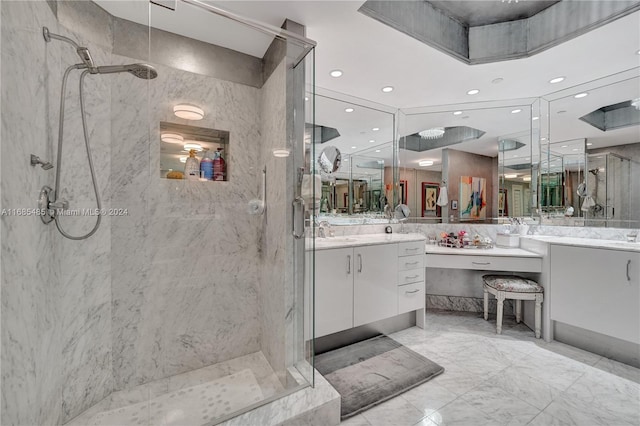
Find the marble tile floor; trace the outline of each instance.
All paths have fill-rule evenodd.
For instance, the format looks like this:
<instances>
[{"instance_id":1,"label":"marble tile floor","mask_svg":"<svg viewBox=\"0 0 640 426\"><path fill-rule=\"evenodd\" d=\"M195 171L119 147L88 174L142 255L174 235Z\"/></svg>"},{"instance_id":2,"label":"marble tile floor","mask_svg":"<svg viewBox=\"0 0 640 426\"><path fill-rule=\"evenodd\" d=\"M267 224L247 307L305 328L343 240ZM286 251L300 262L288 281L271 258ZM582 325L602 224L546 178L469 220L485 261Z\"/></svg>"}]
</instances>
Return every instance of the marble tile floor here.
<instances>
[{"instance_id":1,"label":"marble tile floor","mask_svg":"<svg viewBox=\"0 0 640 426\"><path fill-rule=\"evenodd\" d=\"M210 423L216 419L224 417L247 406L282 392L284 388L261 351L227 361L145 384L126 390L115 392L66 424L68 426L140 426L144 425L151 426L197 426Z\"/></svg>"},{"instance_id":2,"label":"marble tile floor","mask_svg":"<svg viewBox=\"0 0 640 426\"><path fill-rule=\"evenodd\" d=\"M430 311L427 315L427 326L424 330L414 327L389 335L410 348L445 367L445 372L432 380L341 423L345 426L427 426L446 425L477 426L481 425L584 426L617 426L640 425L640 369L635 368L559 342L546 343L534 338L533 332L523 324L516 324L514 317L505 317L502 335L495 335L495 315L484 321L482 314L444 311Z\"/></svg>"}]
</instances>

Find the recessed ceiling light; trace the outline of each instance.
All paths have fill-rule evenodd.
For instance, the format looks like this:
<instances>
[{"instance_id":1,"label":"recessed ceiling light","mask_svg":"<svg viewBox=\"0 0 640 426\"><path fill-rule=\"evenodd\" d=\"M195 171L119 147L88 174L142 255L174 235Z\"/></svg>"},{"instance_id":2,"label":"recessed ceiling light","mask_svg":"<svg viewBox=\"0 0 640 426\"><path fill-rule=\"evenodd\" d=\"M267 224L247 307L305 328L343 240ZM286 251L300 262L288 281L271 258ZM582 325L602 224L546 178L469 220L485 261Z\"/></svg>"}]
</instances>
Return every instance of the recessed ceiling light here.
<instances>
[{"instance_id":1,"label":"recessed ceiling light","mask_svg":"<svg viewBox=\"0 0 640 426\"><path fill-rule=\"evenodd\" d=\"M640 50L639 50L635 53L638 55L640 55Z\"/></svg>"},{"instance_id":2,"label":"recessed ceiling light","mask_svg":"<svg viewBox=\"0 0 640 426\"><path fill-rule=\"evenodd\" d=\"M372 131L379 131L380 129L376 127L372 128Z\"/></svg>"},{"instance_id":3,"label":"recessed ceiling light","mask_svg":"<svg viewBox=\"0 0 640 426\"><path fill-rule=\"evenodd\" d=\"M373 143L376 141L372 139L368 141L370 142L368 143Z\"/></svg>"},{"instance_id":4,"label":"recessed ceiling light","mask_svg":"<svg viewBox=\"0 0 640 426\"><path fill-rule=\"evenodd\" d=\"M477 89L472 89L467 92L468 95L475 95L479 93L479 90Z\"/></svg>"},{"instance_id":5,"label":"recessed ceiling light","mask_svg":"<svg viewBox=\"0 0 640 426\"><path fill-rule=\"evenodd\" d=\"M517 178L518 175L516 174L506 174L505 173L504 178L510 179Z\"/></svg>"},{"instance_id":6,"label":"recessed ceiling light","mask_svg":"<svg viewBox=\"0 0 640 426\"><path fill-rule=\"evenodd\" d=\"M586 146L591 146L594 144L592 143L586 143Z\"/></svg>"},{"instance_id":7,"label":"recessed ceiling light","mask_svg":"<svg viewBox=\"0 0 640 426\"><path fill-rule=\"evenodd\" d=\"M423 161L419 161L418 165L424 167L431 166L435 163L433 161L429 160L425 160Z\"/></svg>"},{"instance_id":8,"label":"recessed ceiling light","mask_svg":"<svg viewBox=\"0 0 640 426\"><path fill-rule=\"evenodd\" d=\"M391 86L386 86L381 89L384 93L388 93L393 91L395 89Z\"/></svg>"},{"instance_id":9,"label":"recessed ceiling light","mask_svg":"<svg viewBox=\"0 0 640 426\"><path fill-rule=\"evenodd\" d=\"M580 149L577 148L573 148L572 151L577 151Z\"/></svg>"},{"instance_id":10,"label":"recessed ceiling light","mask_svg":"<svg viewBox=\"0 0 640 426\"><path fill-rule=\"evenodd\" d=\"M457 111L453 112L453 115L461 115L462 113L462 111Z\"/></svg>"},{"instance_id":11,"label":"recessed ceiling light","mask_svg":"<svg viewBox=\"0 0 640 426\"><path fill-rule=\"evenodd\" d=\"M541 141L545 141L548 139L546 137L542 137L541 140Z\"/></svg>"},{"instance_id":12,"label":"recessed ceiling light","mask_svg":"<svg viewBox=\"0 0 640 426\"><path fill-rule=\"evenodd\" d=\"M354 109L352 108L347 108L346 107L345 112L350 113L354 111Z\"/></svg>"},{"instance_id":13,"label":"recessed ceiling light","mask_svg":"<svg viewBox=\"0 0 640 426\"><path fill-rule=\"evenodd\" d=\"M535 121L539 119L540 118L536 116L532 118L532 121Z\"/></svg>"},{"instance_id":14,"label":"recessed ceiling light","mask_svg":"<svg viewBox=\"0 0 640 426\"><path fill-rule=\"evenodd\" d=\"M336 70L332 70L330 73L331 76L335 78L339 77L343 75L343 72L341 70L337 69Z\"/></svg>"},{"instance_id":15,"label":"recessed ceiling light","mask_svg":"<svg viewBox=\"0 0 640 426\"><path fill-rule=\"evenodd\" d=\"M305 97L305 101L308 101L310 99L307 97Z\"/></svg>"},{"instance_id":16,"label":"recessed ceiling light","mask_svg":"<svg viewBox=\"0 0 640 426\"><path fill-rule=\"evenodd\" d=\"M569 146L566 145L562 145L561 148L566 148Z\"/></svg>"},{"instance_id":17,"label":"recessed ceiling light","mask_svg":"<svg viewBox=\"0 0 640 426\"><path fill-rule=\"evenodd\" d=\"M501 83L504 79L500 77L493 79L492 82L493 84L497 84Z\"/></svg>"},{"instance_id":18,"label":"recessed ceiling light","mask_svg":"<svg viewBox=\"0 0 640 426\"><path fill-rule=\"evenodd\" d=\"M577 99L586 97L587 95L588 97L588 93L586 92L581 93L577 94L573 97Z\"/></svg>"},{"instance_id":19,"label":"recessed ceiling light","mask_svg":"<svg viewBox=\"0 0 640 426\"><path fill-rule=\"evenodd\" d=\"M549 79L549 83L554 84L559 83L563 81L564 81L565 77L561 76L562 77L557 77L550 80Z\"/></svg>"},{"instance_id":20,"label":"recessed ceiling light","mask_svg":"<svg viewBox=\"0 0 640 426\"><path fill-rule=\"evenodd\" d=\"M376 154L377 153L381 152L381 150L375 150Z\"/></svg>"},{"instance_id":21,"label":"recessed ceiling light","mask_svg":"<svg viewBox=\"0 0 640 426\"><path fill-rule=\"evenodd\" d=\"M523 110L520 109L515 109L510 112L513 114L519 113Z\"/></svg>"},{"instance_id":22,"label":"recessed ceiling light","mask_svg":"<svg viewBox=\"0 0 640 426\"><path fill-rule=\"evenodd\" d=\"M355 149L358 147L356 146L352 146L351 149Z\"/></svg>"},{"instance_id":23,"label":"recessed ceiling light","mask_svg":"<svg viewBox=\"0 0 640 426\"><path fill-rule=\"evenodd\" d=\"M531 180L531 176L523 176L523 181L528 182L532 181Z\"/></svg>"}]
</instances>

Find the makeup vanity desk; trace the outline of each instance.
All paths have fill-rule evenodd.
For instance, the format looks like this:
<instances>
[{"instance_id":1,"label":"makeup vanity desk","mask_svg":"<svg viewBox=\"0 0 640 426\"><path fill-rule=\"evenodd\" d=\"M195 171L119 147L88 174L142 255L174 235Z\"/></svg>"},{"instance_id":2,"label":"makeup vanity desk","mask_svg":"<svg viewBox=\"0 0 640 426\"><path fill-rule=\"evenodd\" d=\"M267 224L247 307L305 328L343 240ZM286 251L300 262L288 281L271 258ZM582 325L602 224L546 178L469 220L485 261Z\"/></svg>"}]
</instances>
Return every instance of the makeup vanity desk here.
<instances>
[{"instance_id":1,"label":"makeup vanity desk","mask_svg":"<svg viewBox=\"0 0 640 426\"><path fill-rule=\"evenodd\" d=\"M436 268L459 269L513 272L527 272L540 273L542 270L542 255L518 248L504 248L496 247L489 249L473 249L441 247L436 245L427 244L425 251L426 252L425 261L426 268Z\"/></svg>"}]
</instances>

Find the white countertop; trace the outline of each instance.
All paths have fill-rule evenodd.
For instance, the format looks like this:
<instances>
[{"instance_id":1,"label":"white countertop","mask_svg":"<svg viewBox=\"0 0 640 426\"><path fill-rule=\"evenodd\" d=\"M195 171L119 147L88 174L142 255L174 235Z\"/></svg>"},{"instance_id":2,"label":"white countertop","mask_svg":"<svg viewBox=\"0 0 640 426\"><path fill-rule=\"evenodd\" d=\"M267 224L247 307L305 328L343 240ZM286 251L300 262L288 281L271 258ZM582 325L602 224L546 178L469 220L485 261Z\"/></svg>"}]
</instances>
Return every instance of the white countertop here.
<instances>
[{"instance_id":1,"label":"white countertop","mask_svg":"<svg viewBox=\"0 0 640 426\"><path fill-rule=\"evenodd\" d=\"M350 235L335 237L319 238L315 238L315 249L318 250L353 247L391 243L395 243L417 241L426 241L424 234L412 233L407 234L370 234ZM307 238L307 249L310 249L311 240Z\"/></svg>"},{"instance_id":2,"label":"white countertop","mask_svg":"<svg viewBox=\"0 0 640 426\"><path fill-rule=\"evenodd\" d=\"M426 247L426 253L429 254L463 255L480 256L512 257L524 257L541 258L542 255L519 248L506 248L496 247L489 249L456 248L443 247L428 244Z\"/></svg>"},{"instance_id":3,"label":"white countertop","mask_svg":"<svg viewBox=\"0 0 640 426\"><path fill-rule=\"evenodd\" d=\"M617 250L640 252L640 243L636 242L629 242L613 240L609 240L585 238L551 236L533 235L529 235L527 236L522 236L522 238L546 242L552 244L566 245L579 247L596 248L601 248Z\"/></svg>"}]
</instances>

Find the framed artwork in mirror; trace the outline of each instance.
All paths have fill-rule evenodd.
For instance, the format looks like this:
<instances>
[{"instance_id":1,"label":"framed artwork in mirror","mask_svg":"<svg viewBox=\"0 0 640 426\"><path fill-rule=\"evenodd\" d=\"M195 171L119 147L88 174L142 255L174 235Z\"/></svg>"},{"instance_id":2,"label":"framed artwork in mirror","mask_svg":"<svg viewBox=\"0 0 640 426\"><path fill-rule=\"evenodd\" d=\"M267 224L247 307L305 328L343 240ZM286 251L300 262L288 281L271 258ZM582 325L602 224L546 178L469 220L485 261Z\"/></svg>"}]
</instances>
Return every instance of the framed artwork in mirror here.
<instances>
[{"instance_id":1,"label":"framed artwork in mirror","mask_svg":"<svg viewBox=\"0 0 640 426\"><path fill-rule=\"evenodd\" d=\"M498 215L501 216L508 216L508 206L507 189L501 188L500 190L499 188L498 205Z\"/></svg>"},{"instance_id":2,"label":"framed artwork in mirror","mask_svg":"<svg viewBox=\"0 0 640 426\"><path fill-rule=\"evenodd\" d=\"M436 204L439 194L439 184L432 182L422 182L422 217L441 217L441 207Z\"/></svg>"},{"instance_id":3,"label":"framed artwork in mirror","mask_svg":"<svg viewBox=\"0 0 640 426\"><path fill-rule=\"evenodd\" d=\"M399 187L399 192L400 192L399 196L399 200L400 204L407 204L408 200L407 193L408 188L408 184L406 180L400 180Z\"/></svg>"},{"instance_id":4,"label":"framed artwork in mirror","mask_svg":"<svg viewBox=\"0 0 640 426\"><path fill-rule=\"evenodd\" d=\"M460 182L459 197L460 203L459 216L461 220L482 220L486 218L486 207L487 203L486 188L486 179L484 178L467 176L460 176Z\"/></svg>"}]
</instances>

